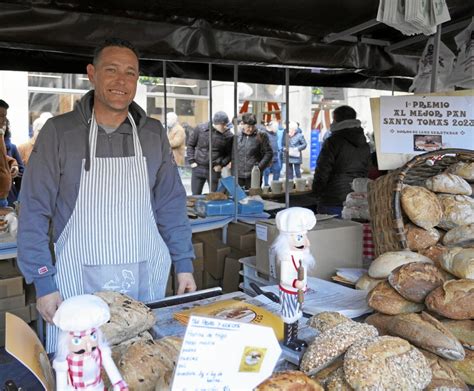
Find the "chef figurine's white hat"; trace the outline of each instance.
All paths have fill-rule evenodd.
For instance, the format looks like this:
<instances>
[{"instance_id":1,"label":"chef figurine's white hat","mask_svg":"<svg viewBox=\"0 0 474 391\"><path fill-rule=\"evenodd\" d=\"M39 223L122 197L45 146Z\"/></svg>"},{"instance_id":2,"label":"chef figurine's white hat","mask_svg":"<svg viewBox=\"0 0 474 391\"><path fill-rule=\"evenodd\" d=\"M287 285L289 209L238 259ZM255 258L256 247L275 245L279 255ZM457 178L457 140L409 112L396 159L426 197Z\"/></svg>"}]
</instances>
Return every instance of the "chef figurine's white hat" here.
<instances>
[{"instance_id":1,"label":"chef figurine's white hat","mask_svg":"<svg viewBox=\"0 0 474 391\"><path fill-rule=\"evenodd\" d=\"M299 207L292 207L281 211L277 213L276 218L276 224L279 231L281 232L297 234L305 234L315 226L316 222L316 218L314 214L311 210L305 208Z\"/></svg>"},{"instance_id":2,"label":"chef figurine's white hat","mask_svg":"<svg viewBox=\"0 0 474 391\"><path fill-rule=\"evenodd\" d=\"M63 331L76 332L98 328L110 320L110 312L109 307L106 302L99 297L94 295L86 294L84 295L74 296L66 300L61 303L53 318L53 323Z\"/></svg>"}]
</instances>

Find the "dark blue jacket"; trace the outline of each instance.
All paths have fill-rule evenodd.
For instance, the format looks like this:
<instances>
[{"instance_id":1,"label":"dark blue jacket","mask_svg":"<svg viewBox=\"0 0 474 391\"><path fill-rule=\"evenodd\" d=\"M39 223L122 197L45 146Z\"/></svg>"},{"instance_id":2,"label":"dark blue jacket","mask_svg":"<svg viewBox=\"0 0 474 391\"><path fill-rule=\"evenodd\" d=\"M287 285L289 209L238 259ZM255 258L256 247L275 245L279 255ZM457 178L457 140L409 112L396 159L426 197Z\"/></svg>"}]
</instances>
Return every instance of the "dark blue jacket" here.
<instances>
[{"instance_id":1,"label":"dark blue jacket","mask_svg":"<svg viewBox=\"0 0 474 391\"><path fill-rule=\"evenodd\" d=\"M9 205L13 206L13 203L18 199L21 183L21 178L23 175L25 167L18 150L15 144L12 143L10 138L6 137L4 140L6 148L7 155L15 159L18 163L19 173L17 177L13 179L11 189L8 196L8 201Z\"/></svg>"}]
</instances>

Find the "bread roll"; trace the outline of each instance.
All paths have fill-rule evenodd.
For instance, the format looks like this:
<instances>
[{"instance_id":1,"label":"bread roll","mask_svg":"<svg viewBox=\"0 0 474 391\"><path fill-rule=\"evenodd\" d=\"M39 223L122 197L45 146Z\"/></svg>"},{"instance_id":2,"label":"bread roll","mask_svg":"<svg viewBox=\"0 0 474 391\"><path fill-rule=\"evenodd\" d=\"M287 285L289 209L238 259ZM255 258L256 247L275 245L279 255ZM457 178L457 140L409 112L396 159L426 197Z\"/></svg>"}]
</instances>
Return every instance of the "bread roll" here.
<instances>
[{"instance_id":1,"label":"bread roll","mask_svg":"<svg viewBox=\"0 0 474 391\"><path fill-rule=\"evenodd\" d=\"M461 361L448 361L447 363L454 369L455 369L463 381L470 385L474 385L474 351L470 350L465 350L465 359Z\"/></svg>"},{"instance_id":2,"label":"bread roll","mask_svg":"<svg viewBox=\"0 0 474 391\"><path fill-rule=\"evenodd\" d=\"M110 321L101 327L101 329L107 341L111 346L132 338L149 329L155 324L155 317L151 309L144 304L118 292L110 291L95 292L95 295L100 297L109 305L111 316Z\"/></svg>"},{"instance_id":3,"label":"bread roll","mask_svg":"<svg viewBox=\"0 0 474 391\"><path fill-rule=\"evenodd\" d=\"M417 312L423 310L424 306L423 304L416 303L409 301L404 298L394 289L390 285L387 281L379 284L371 291L369 293L367 297L369 307L384 314L391 315L395 315L404 313Z\"/></svg>"},{"instance_id":4,"label":"bread roll","mask_svg":"<svg viewBox=\"0 0 474 391\"><path fill-rule=\"evenodd\" d=\"M377 284L385 280L386 279L378 279L370 277L366 272L365 274L360 277L356 284L356 289L369 291L373 289Z\"/></svg>"},{"instance_id":5,"label":"bread roll","mask_svg":"<svg viewBox=\"0 0 474 391\"><path fill-rule=\"evenodd\" d=\"M387 278L393 270L402 265L413 262L433 263L430 259L418 253L407 250L397 251L387 252L382 254L373 261L368 270L369 277L382 279L383 278Z\"/></svg>"},{"instance_id":6,"label":"bread roll","mask_svg":"<svg viewBox=\"0 0 474 391\"><path fill-rule=\"evenodd\" d=\"M446 246L458 246L465 247L474 246L474 224L469 224L463 226L457 227L447 232L442 241Z\"/></svg>"},{"instance_id":7,"label":"bread roll","mask_svg":"<svg viewBox=\"0 0 474 391\"><path fill-rule=\"evenodd\" d=\"M336 326L341 323L345 322L349 322L352 320L337 312L331 312L325 311L312 316L307 323L309 327L315 328L317 330L321 333L323 333L328 330Z\"/></svg>"},{"instance_id":8,"label":"bread roll","mask_svg":"<svg viewBox=\"0 0 474 391\"><path fill-rule=\"evenodd\" d=\"M431 259L435 265L439 268L442 268L441 263L443 254L447 251L448 251L448 248L439 244L437 244L426 249L420 250L420 254L421 254Z\"/></svg>"},{"instance_id":9,"label":"bread roll","mask_svg":"<svg viewBox=\"0 0 474 391\"><path fill-rule=\"evenodd\" d=\"M284 372L277 372L263 382L255 388L255 391L279 391L294 390L317 391L324 391L323 387L316 381L310 378L300 371L286 371Z\"/></svg>"},{"instance_id":10,"label":"bread roll","mask_svg":"<svg viewBox=\"0 0 474 391\"><path fill-rule=\"evenodd\" d=\"M300 369L308 375L313 375L326 367L335 361L340 356L345 353L348 348L355 342L363 338L370 338L378 335L377 331L374 327L366 324L351 321L341 323L333 327L317 336L306 350L301 361Z\"/></svg>"},{"instance_id":11,"label":"bread roll","mask_svg":"<svg viewBox=\"0 0 474 391\"><path fill-rule=\"evenodd\" d=\"M443 255L442 262L442 267L447 271L459 278L474 279L474 248L469 248L455 247L450 249Z\"/></svg>"},{"instance_id":12,"label":"bread roll","mask_svg":"<svg viewBox=\"0 0 474 391\"><path fill-rule=\"evenodd\" d=\"M444 283L444 284L433 291L427 296L425 303L428 309L438 314L451 319L457 319L461 320L474 318L474 280L464 279L459 280L451 280Z\"/></svg>"},{"instance_id":13,"label":"bread roll","mask_svg":"<svg viewBox=\"0 0 474 391\"><path fill-rule=\"evenodd\" d=\"M424 350L420 350L429 363L432 374L432 380L425 390L428 391L468 391L469 389L465 383L460 377L456 371L452 369L446 361L438 356L430 352Z\"/></svg>"},{"instance_id":14,"label":"bread roll","mask_svg":"<svg viewBox=\"0 0 474 391\"><path fill-rule=\"evenodd\" d=\"M417 186L406 186L402 188L401 197L401 204L404 211L411 221L418 226L428 230L438 225L442 217L442 208L435 194L425 188Z\"/></svg>"},{"instance_id":15,"label":"bread roll","mask_svg":"<svg viewBox=\"0 0 474 391\"><path fill-rule=\"evenodd\" d=\"M442 285L445 281L443 274L434 264L416 262L403 265L392 271L388 279L391 286L402 296L406 299L418 303L423 303L427 295L436 288Z\"/></svg>"},{"instance_id":16,"label":"bread roll","mask_svg":"<svg viewBox=\"0 0 474 391\"><path fill-rule=\"evenodd\" d=\"M462 195L438 194L438 198L441 204L443 212L443 216L438 226L446 230L449 230L460 226L474 223L474 200L468 196Z\"/></svg>"},{"instance_id":17,"label":"bread roll","mask_svg":"<svg viewBox=\"0 0 474 391\"><path fill-rule=\"evenodd\" d=\"M472 195L472 190L469 184L462 177L449 173L443 173L427 179L425 182L426 187L434 192L441 193L468 195Z\"/></svg>"},{"instance_id":18,"label":"bread roll","mask_svg":"<svg viewBox=\"0 0 474 391\"><path fill-rule=\"evenodd\" d=\"M377 329L380 336L385 335L389 335L388 327L394 316L387 315L380 313L375 313L365 318L365 323L369 324L373 326Z\"/></svg>"},{"instance_id":19,"label":"bread roll","mask_svg":"<svg viewBox=\"0 0 474 391\"><path fill-rule=\"evenodd\" d=\"M435 245L439 241L440 237L439 231L435 228L431 228L427 230L410 223L405 225L405 230L408 246L412 251L418 251Z\"/></svg>"},{"instance_id":20,"label":"bread roll","mask_svg":"<svg viewBox=\"0 0 474 391\"><path fill-rule=\"evenodd\" d=\"M452 165L447 168L446 172L451 173L455 175L457 175L463 178L469 182L474 182L474 162L459 162Z\"/></svg>"},{"instance_id":21,"label":"bread roll","mask_svg":"<svg viewBox=\"0 0 474 391\"><path fill-rule=\"evenodd\" d=\"M450 320L444 319L440 321L460 342L466 349L474 350L474 320Z\"/></svg>"},{"instance_id":22,"label":"bread roll","mask_svg":"<svg viewBox=\"0 0 474 391\"><path fill-rule=\"evenodd\" d=\"M346 353L344 361L344 373L347 382L356 390L422 390L431 382L431 371L428 363L420 351L412 346L406 341L397 337L384 336L371 339L365 339L353 344Z\"/></svg>"}]
</instances>

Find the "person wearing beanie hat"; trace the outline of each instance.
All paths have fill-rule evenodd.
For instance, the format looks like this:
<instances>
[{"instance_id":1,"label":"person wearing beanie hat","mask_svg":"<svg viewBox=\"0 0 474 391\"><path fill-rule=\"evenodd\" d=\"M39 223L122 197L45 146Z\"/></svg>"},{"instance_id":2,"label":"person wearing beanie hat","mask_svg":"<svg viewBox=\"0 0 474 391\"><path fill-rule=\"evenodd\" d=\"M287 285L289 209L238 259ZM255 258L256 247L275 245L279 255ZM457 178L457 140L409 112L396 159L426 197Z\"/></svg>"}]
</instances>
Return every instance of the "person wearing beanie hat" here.
<instances>
[{"instance_id":1,"label":"person wearing beanie hat","mask_svg":"<svg viewBox=\"0 0 474 391\"><path fill-rule=\"evenodd\" d=\"M26 142L18 146L18 151L25 166L28 164L28 161L39 133L45 124L47 120L54 116L49 112L43 112L33 123L33 136Z\"/></svg>"},{"instance_id":2,"label":"person wearing beanie hat","mask_svg":"<svg viewBox=\"0 0 474 391\"><path fill-rule=\"evenodd\" d=\"M281 317L284 322L284 345L297 352L308 345L303 341L298 339L298 321L302 316L303 295L306 290L307 278L307 269L314 267L315 261L310 251L310 244L306 233L316 225L316 217L311 210L299 207L293 207L278 212L275 219L279 234L271 246L271 251L280 267L280 295Z\"/></svg>"},{"instance_id":3,"label":"person wearing beanie hat","mask_svg":"<svg viewBox=\"0 0 474 391\"><path fill-rule=\"evenodd\" d=\"M209 170L209 123L205 123L198 126L190 136L187 145L187 158L192 170L191 186L193 195L200 195L207 180L211 192L216 191L221 174L222 169L230 163L232 152L233 135L228 127L229 119L226 113L222 111L219 111L214 114L211 128L212 146L211 156L212 164L212 169L211 174ZM212 178L209 184L209 178L210 174Z\"/></svg>"},{"instance_id":4,"label":"person wearing beanie hat","mask_svg":"<svg viewBox=\"0 0 474 391\"><path fill-rule=\"evenodd\" d=\"M61 303L53 318L53 322L60 330L58 348L53 362L53 366L56 372L56 391L84 390L93 391L101 391L105 389L101 374L103 367L108 376L114 391L127 391L128 387L118 370L112 358L110 349L100 329L101 326L110 320L110 310L107 304L98 296L87 294L70 297Z\"/></svg>"}]
</instances>

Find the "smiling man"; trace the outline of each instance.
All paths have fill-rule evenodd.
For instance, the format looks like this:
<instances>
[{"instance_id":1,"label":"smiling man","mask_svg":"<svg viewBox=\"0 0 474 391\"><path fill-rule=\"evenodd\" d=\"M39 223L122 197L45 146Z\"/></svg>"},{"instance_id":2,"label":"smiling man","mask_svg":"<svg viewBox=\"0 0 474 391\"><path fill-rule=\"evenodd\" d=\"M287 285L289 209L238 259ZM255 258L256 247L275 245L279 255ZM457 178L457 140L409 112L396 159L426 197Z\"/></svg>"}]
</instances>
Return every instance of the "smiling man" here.
<instances>
[{"instance_id":1,"label":"smiling man","mask_svg":"<svg viewBox=\"0 0 474 391\"><path fill-rule=\"evenodd\" d=\"M139 73L138 53L128 41L110 38L96 50L93 62L87 66L87 74L94 88L80 100L73 111L48 120L36 141L23 181L18 239L18 261L27 283L35 283L38 310L46 321L50 323L61 301L72 296L108 289L119 291L144 302L151 302L163 297L172 263L178 278L178 293L196 290L192 272L193 251L190 226L186 212L186 195L173 159L166 132L160 122L150 118L134 101ZM48 324L47 335L47 351L56 351L57 329ZM49 245L51 240L54 244L55 264Z\"/></svg>"}]
</instances>

